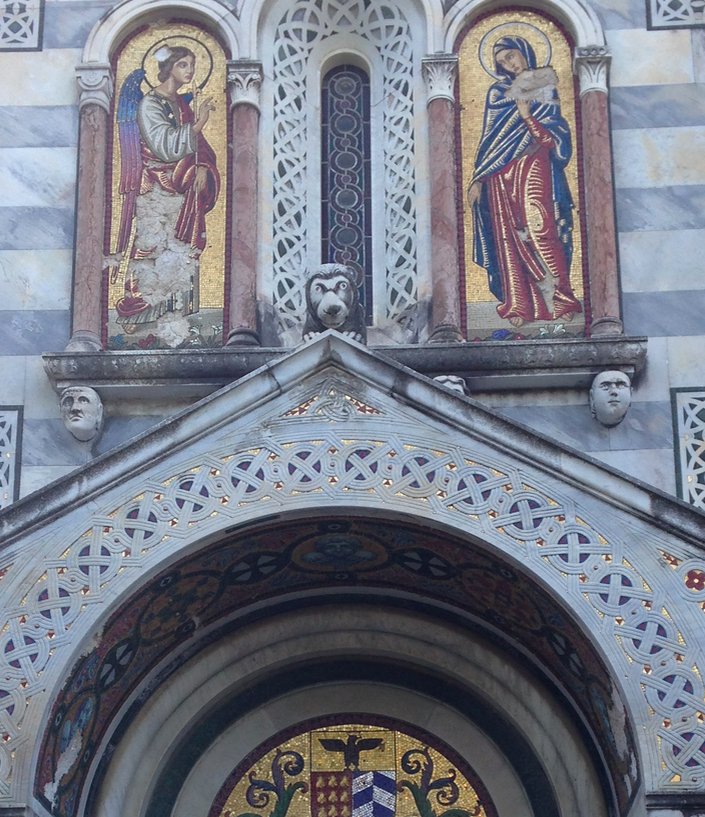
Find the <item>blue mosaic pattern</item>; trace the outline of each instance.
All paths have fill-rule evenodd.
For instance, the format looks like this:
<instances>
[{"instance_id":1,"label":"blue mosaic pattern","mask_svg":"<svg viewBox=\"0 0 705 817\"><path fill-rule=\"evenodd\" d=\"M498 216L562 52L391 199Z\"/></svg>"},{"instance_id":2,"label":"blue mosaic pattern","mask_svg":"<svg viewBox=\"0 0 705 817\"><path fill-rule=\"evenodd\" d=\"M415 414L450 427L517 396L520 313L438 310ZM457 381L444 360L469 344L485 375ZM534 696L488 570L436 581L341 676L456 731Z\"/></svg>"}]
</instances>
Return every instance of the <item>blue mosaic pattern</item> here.
<instances>
[{"instance_id":1,"label":"blue mosaic pattern","mask_svg":"<svg viewBox=\"0 0 705 817\"><path fill-rule=\"evenodd\" d=\"M324 78L322 88L322 219L322 261L348 265L357 273L360 301L363 305L367 324L372 323L372 270L370 140L370 92L369 79L364 71L354 66L344 65L333 69Z\"/></svg>"}]
</instances>

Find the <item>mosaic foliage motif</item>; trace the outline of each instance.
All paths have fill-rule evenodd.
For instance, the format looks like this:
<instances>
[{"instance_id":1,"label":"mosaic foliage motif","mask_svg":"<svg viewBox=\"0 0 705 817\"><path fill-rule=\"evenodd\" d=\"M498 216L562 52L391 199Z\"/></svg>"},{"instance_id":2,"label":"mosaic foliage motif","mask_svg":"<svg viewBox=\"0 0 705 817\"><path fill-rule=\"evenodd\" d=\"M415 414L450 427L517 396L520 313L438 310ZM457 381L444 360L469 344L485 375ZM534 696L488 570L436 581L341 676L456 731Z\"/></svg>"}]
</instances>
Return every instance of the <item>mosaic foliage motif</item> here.
<instances>
[{"instance_id":1,"label":"mosaic foliage motif","mask_svg":"<svg viewBox=\"0 0 705 817\"><path fill-rule=\"evenodd\" d=\"M680 497L705 511L705 390L673 390L673 408L677 439L674 447L677 458L679 481L678 488Z\"/></svg>"},{"instance_id":2,"label":"mosaic foliage motif","mask_svg":"<svg viewBox=\"0 0 705 817\"><path fill-rule=\"evenodd\" d=\"M116 94L114 102L112 148L108 171L110 190L106 281L108 349L184 348L221 345L224 313L227 190L226 186L228 109L225 94L225 54L215 39L201 28L181 22L148 27L124 44L114 59Z\"/></svg>"},{"instance_id":3,"label":"mosaic foliage motif","mask_svg":"<svg viewBox=\"0 0 705 817\"><path fill-rule=\"evenodd\" d=\"M594 733L604 735L603 751L617 776L628 776L634 752L622 710L615 707L612 684L606 669L575 624L525 576L467 543L410 525L335 519L329 521L276 524L259 531L240 534L183 561L155 579L121 607L106 625L100 645L79 661L55 706L52 723L45 736L37 795L45 804L54 803L55 815L69 817L80 796L89 767L80 760L88 747L101 745L109 726L142 679L173 650L190 640L197 628L208 627L236 609L251 603L254 586L259 600L289 591L331 586L399 587L458 606L501 630L530 650L562 683L591 722ZM464 504L477 507L491 499L506 478L474 464L461 470L458 481ZM432 465L426 452L414 451L401 458L408 491L415 492L438 465ZM193 478L179 481L182 513L187 511L186 494L202 497L192 508L199 514L205 510L210 488ZM513 525L523 531L526 521L534 529L546 509L530 501L524 513L517 501ZM262 473L260 457L240 459L229 480L235 486L240 472ZM141 526L139 513L127 512L132 539L150 540L154 534ZM347 453L347 461L366 466L370 451L359 442ZM317 463L301 449L297 453L305 470L320 474ZM576 535L575 550L584 552L590 547L587 535ZM359 467L351 468L353 481L365 481ZM368 466L370 475L379 471L374 454ZM312 480L302 472L300 479L304 485Z\"/></svg>"},{"instance_id":4,"label":"mosaic foliage motif","mask_svg":"<svg viewBox=\"0 0 705 817\"><path fill-rule=\"evenodd\" d=\"M22 418L22 408L0 407L0 509L6 507L17 499L19 491L19 476L18 472L20 459L19 442L19 436L21 432Z\"/></svg>"},{"instance_id":5,"label":"mosaic foliage motif","mask_svg":"<svg viewBox=\"0 0 705 817\"><path fill-rule=\"evenodd\" d=\"M377 49L383 66L383 128L380 136L384 171L384 228L385 240L384 301L377 312L390 321L404 323L418 298L418 286L414 150L413 63L412 36L409 24L400 8L387 0L296 0L282 18L275 34L274 78L273 279L273 297L283 333L294 329L292 337L298 338L305 311L305 271L308 264L309 218L306 191L310 181L306 146L310 137L307 131L307 118L310 105L314 104L320 90L307 87L307 62L312 49L329 37L341 32L366 39Z\"/></svg>"},{"instance_id":6,"label":"mosaic foliage motif","mask_svg":"<svg viewBox=\"0 0 705 817\"><path fill-rule=\"evenodd\" d=\"M470 767L436 738L414 727L377 716L340 715L308 721L278 735L258 748L236 768L222 787L209 812L209 817L392 817L396 814L418 817L496 817L496 810L485 788Z\"/></svg>"},{"instance_id":7,"label":"mosaic foliage motif","mask_svg":"<svg viewBox=\"0 0 705 817\"><path fill-rule=\"evenodd\" d=\"M368 325L372 322L372 219L371 196L370 96L369 79L362 70L354 66L339 66L328 73L322 83L322 137L321 141L322 163L322 257L325 262L344 264L356 271L360 298Z\"/></svg>"},{"instance_id":8,"label":"mosaic foliage motif","mask_svg":"<svg viewBox=\"0 0 705 817\"><path fill-rule=\"evenodd\" d=\"M582 247L576 107L570 45L557 25L535 12L512 10L484 17L461 38L459 45L459 120L463 194L467 201L464 213L465 308L467 339L521 339L525 337L581 336L585 333L584 264Z\"/></svg>"},{"instance_id":9,"label":"mosaic foliage motif","mask_svg":"<svg viewBox=\"0 0 705 817\"><path fill-rule=\"evenodd\" d=\"M42 28L44 8L44 0L0 0L0 51L36 51L42 49Z\"/></svg>"}]
</instances>

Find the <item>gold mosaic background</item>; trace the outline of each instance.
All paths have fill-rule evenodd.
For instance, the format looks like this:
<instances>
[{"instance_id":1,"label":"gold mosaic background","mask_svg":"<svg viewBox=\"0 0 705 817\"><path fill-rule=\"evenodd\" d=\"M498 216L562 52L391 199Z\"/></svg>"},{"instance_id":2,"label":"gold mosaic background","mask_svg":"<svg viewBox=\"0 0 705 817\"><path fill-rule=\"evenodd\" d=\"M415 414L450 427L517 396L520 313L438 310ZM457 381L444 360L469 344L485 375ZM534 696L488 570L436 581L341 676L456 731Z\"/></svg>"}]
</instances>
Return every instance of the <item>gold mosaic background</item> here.
<instances>
[{"instance_id":1,"label":"gold mosaic background","mask_svg":"<svg viewBox=\"0 0 705 817\"><path fill-rule=\"evenodd\" d=\"M318 729L285 741L245 771L228 798L218 817L238 817L243 814L261 814L268 817L276 801L274 796L267 806L257 810L248 804L245 795L251 779L270 781L272 761L277 751L295 751L303 756L305 764L302 773L295 777L285 776L286 785L300 780L309 783L311 772L340 772L345 770L343 753L326 751L319 742L319 738L336 738L346 741L350 732L365 738L383 738L381 748L360 752L359 771L396 771L397 784L403 780L420 783L420 774L411 775L401 769L401 759L409 749L422 749L427 745L402 732L361 724L351 723ZM450 808L463 810L478 817L488 817L475 790L463 774L441 752L428 748L434 764L433 779L447 777L450 769L454 769L456 773L455 781L460 793L458 799ZM316 802L316 790L309 785L306 792L296 791L285 817L319 817L319 808ZM396 795L396 814L405 817L417 817L419 813L412 795L407 788ZM332 814L330 805L326 805L326 817L351 817L352 809L343 803L336 806L336 814ZM438 814L448 807L438 805L431 791L432 802ZM315 799L312 812L311 796Z\"/></svg>"},{"instance_id":2,"label":"gold mosaic background","mask_svg":"<svg viewBox=\"0 0 705 817\"><path fill-rule=\"evenodd\" d=\"M227 125L228 107L226 93L227 87L225 55L217 41L204 30L184 23L169 23L155 26L135 36L125 47L118 60L115 75L115 99L117 103L124 81L134 70L141 68L145 54L158 42L167 37L189 37L182 42L170 40L170 45L184 45L196 54L196 72L194 80L199 86L205 77L206 50L213 58L213 70L207 83L200 92L202 100L212 95L216 108L203 130L203 134L216 154L221 183L219 197L213 209L206 217L207 245L200 258L200 309L224 308L224 274L226 230L227 172ZM121 173L120 140L116 117L117 105L113 114L112 201L110 241L110 254L115 252L121 217L122 197L119 192ZM123 261L116 281L110 283L108 304L111 310L124 293L124 285L127 263ZM154 85L158 84L156 59L151 58L145 65L148 80ZM145 81L142 85L143 94L148 91L149 87ZM183 92L190 92L193 87L184 87ZM194 38L202 47L195 45Z\"/></svg>"},{"instance_id":3,"label":"gold mosaic background","mask_svg":"<svg viewBox=\"0 0 705 817\"><path fill-rule=\"evenodd\" d=\"M580 224L582 217L578 181L576 103L573 81L571 49L560 29L549 20L531 11L514 11L497 13L478 22L463 40L459 52L459 86L462 174L462 190L464 205L464 220L463 227L465 250L466 294L468 309L469 339L473 338L473 314L478 315L479 310L473 310L474 305L491 304L493 311L499 303L490 292L486 270L473 263L473 216L465 196L473 175L476 154L482 132L485 102L488 90L496 80L485 71L480 61L480 45L485 35L497 26L508 24L488 40L484 49L485 62L492 65L492 50L495 40L503 36L522 36L534 47L539 67L545 63L547 50L544 41L520 24L527 23L544 33L550 42L552 53L550 63L559 77L558 90L562 115L568 124L572 135L573 155L565 170L574 205L573 255L570 276L571 285L576 296L582 302L584 297L583 274L583 251ZM494 327L511 328L508 321L501 318L494 312ZM571 329L584 326L584 314L574 316ZM536 324L526 323L519 331L528 335Z\"/></svg>"}]
</instances>

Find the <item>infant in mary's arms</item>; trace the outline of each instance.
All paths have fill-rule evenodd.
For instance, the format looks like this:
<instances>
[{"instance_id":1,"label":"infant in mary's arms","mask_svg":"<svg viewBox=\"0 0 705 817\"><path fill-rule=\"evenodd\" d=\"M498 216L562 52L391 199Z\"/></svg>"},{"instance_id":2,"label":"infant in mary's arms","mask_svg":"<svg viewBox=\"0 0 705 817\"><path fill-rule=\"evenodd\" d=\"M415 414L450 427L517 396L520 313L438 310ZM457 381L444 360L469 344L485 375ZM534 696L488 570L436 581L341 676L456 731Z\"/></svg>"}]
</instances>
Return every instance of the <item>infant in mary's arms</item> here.
<instances>
[{"instance_id":1,"label":"infant in mary's arms","mask_svg":"<svg viewBox=\"0 0 705 817\"><path fill-rule=\"evenodd\" d=\"M516 76L504 97L509 99L547 103L557 101L556 90L558 78L553 68L549 66L535 69L526 69Z\"/></svg>"}]
</instances>

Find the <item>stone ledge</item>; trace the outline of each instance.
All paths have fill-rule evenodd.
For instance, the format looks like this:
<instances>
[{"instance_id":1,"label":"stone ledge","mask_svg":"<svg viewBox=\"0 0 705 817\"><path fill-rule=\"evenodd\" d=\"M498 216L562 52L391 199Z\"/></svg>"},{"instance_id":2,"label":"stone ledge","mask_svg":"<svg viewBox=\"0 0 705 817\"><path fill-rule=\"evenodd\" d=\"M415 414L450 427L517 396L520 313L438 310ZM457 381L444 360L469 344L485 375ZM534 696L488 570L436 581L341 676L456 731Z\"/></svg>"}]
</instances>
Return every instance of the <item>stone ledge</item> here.
<instances>
[{"instance_id":1,"label":"stone ledge","mask_svg":"<svg viewBox=\"0 0 705 817\"><path fill-rule=\"evenodd\" d=\"M465 378L471 391L555 389L587 388L597 372L611 368L620 369L632 377L638 376L645 363L647 339L642 337L612 336L586 339L545 340L372 347L375 351L424 375L454 374ZM104 399L155 397L155 392L164 397L200 398L293 351L287 348L225 348L196 350L117 351L90 353L47 353L43 355L45 369L53 388L58 392L70 385L79 384L96 388Z\"/></svg>"}]
</instances>

